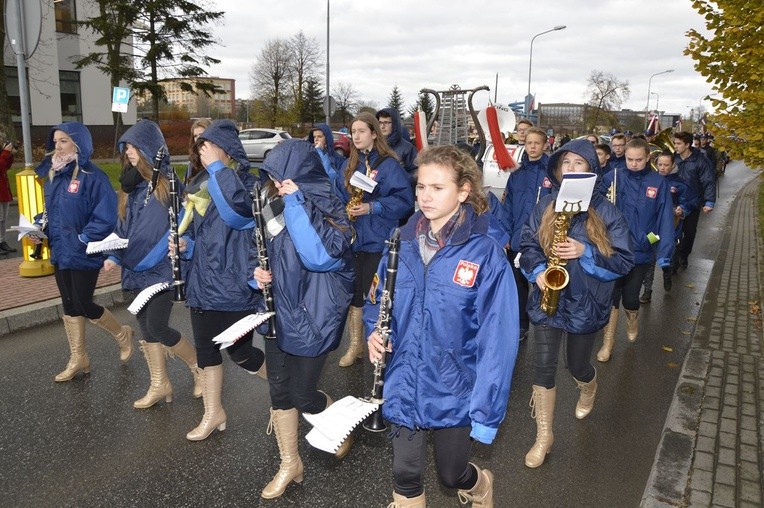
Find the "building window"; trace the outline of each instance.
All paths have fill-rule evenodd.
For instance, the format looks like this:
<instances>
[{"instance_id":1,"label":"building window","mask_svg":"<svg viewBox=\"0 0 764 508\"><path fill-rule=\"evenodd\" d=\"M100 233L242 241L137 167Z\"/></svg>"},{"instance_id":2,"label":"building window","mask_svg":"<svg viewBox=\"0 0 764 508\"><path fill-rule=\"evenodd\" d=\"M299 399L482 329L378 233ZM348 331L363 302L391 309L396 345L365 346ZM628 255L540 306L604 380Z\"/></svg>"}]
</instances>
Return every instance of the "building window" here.
<instances>
[{"instance_id":1,"label":"building window","mask_svg":"<svg viewBox=\"0 0 764 508\"><path fill-rule=\"evenodd\" d=\"M59 71L61 106L62 121L82 121L81 93L80 92L80 76L79 72L67 71Z\"/></svg>"},{"instance_id":2,"label":"building window","mask_svg":"<svg viewBox=\"0 0 764 508\"><path fill-rule=\"evenodd\" d=\"M55 2L54 2L56 26L56 32L75 34L77 33L76 17L75 0L60 0Z\"/></svg>"},{"instance_id":3,"label":"building window","mask_svg":"<svg viewBox=\"0 0 764 508\"><path fill-rule=\"evenodd\" d=\"M16 67L5 66L6 91L7 93L7 103L12 122L17 123L21 123L21 117L20 98L18 74Z\"/></svg>"}]
</instances>

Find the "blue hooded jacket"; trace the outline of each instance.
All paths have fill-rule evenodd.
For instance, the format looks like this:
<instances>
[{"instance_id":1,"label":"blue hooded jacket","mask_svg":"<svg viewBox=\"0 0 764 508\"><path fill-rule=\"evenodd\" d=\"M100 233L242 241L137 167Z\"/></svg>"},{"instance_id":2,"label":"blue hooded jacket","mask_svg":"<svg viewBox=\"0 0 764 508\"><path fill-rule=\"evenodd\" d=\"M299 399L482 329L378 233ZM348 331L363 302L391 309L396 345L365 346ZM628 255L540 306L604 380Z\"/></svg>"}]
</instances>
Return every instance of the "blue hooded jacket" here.
<instances>
[{"instance_id":1,"label":"blue hooded jacket","mask_svg":"<svg viewBox=\"0 0 764 508\"><path fill-rule=\"evenodd\" d=\"M388 145L395 151L399 158L401 165L408 175L409 180L413 186L416 180L416 171L417 167L415 162L417 154L416 147L409 141L403 138L404 129L399 112L394 108L385 108L375 113L378 120L383 113L390 117L392 122L392 132L387 138Z\"/></svg>"},{"instance_id":2,"label":"blue hooded jacket","mask_svg":"<svg viewBox=\"0 0 764 508\"><path fill-rule=\"evenodd\" d=\"M567 236L584 244L586 250L580 258L568 260L565 267L569 275L569 284L561 290L557 312L550 317L540 307L542 293L534 282L547 267L548 258L538 241L538 231L544 211L556 200L560 185L555 173L558 161L566 152L572 152L586 159L591 169L600 167L595 150L589 141L584 139L571 141L553 153L549 162L547 174L553 185L552 193L541 199L534 209L528 221L522 229L520 263L522 271L533 285L528 301L529 320L535 325L545 325L575 334L585 334L597 332L607 324L612 306L612 293L615 280L627 274L634 267L634 257L631 246L631 239L627 224L621 213L595 189L590 204L590 210L595 210L604 223L614 252L610 257L604 256L590 240L586 231L586 222L590 211L579 213L572 217Z\"/></svg>"},{"instance_id":3,"label":"blue hooded jacket","mask_svg":"<svg viewBox=\"0 0 764 508\"><path fill-rule=\"evenodd\" d=\"M316 149L317 153L320 157L324 168L333 186L338 177L338 172L341 168L345 158L338 154L334 150L334 138L330 127L324 123L313 125L313 127L309 134L307 139L311 144L315 143L313 131L318 128L323 134L326 140L326 149L322 150Z\"/></svg>"},{"instance_id":4,"label":"blue hooded jacket","mask_svg":"<svg viewBox=\"0 0 764 508\"><path fill-rule=\"evenodd\" d=\"M533 161L529 160L527 153L523 153L520 167L509 175L505 189L503 206L508 217L511 250L515 252L519 251L522 229L536 204L541 198L551 192L552 184L547 175L547 167L549 163L549 156L544 153L539 160Z\"/></svg>"},{"instance_id":5,"label":"blue hooded jacket","mask_svg":"<svg viewBox=\"0 0 764 508\"><path fill-rule=\"evenodd\" d=\"M675 161L678 167L678 173L681 178L691 186L697 197L696 208L699 209L708 206L713 208L716 200L716 177L714 169L710 161L701 151L694 147L690 147L691 153L684 161L678 154L675 154Z\"/></svg>"},{"instance_id":6,"label":"blue hooded jacket","mask_svg":"<svg viewBox=\"0 0 764 508\"><path fill-rule=\"evenodd\" d=\"M471 426L471 437L485 444L492 442L505 415L519 342L519 324L517 292L512 272L503 249L509 237L489 213L476 215L471 205L464 205L465 219L455 229L447 243L433 257L426 266L422 260L416 228L423 212L416 212L407 224L401 228L399 262L392 307L391 350L385 371L383 416L392 423L411 429L437 429ZM364 319L367 331L372 329L378 318L380 300L387 272L387 256L385 252L377 272L378 285L373 285L364 308Z\"/></svg>"},{"instance_id":7,"label":"blue hooded jacket","mask_svg":"<svg viewBox=\"0 0 764 508\"><path fill-rule=\"evenodd\" d=\"M235 171L227 167L220 161L215 161L191 179L186 189L187 193L202 197L209 195L209 201L203 215L198 208L194 208L192 228L188 230L186 258L190 257L191 261L186 283L186 305L191 308L218 311L235 311L256 310L263 298L247 283L253 276L254 265L250 264L251 231L254 225L250 192L256 180L255 176L249 173L249 163L238 136L236 126L229 120L215 120L200 137L215 144L228 154L239 165Z\"/></svg>"},{"instance_id":8,"label":"blue hooded jacket","mask_svg":"<svg viewBox=\"0 0 764 508\"><path fill-rule=\"evenodd\" d=\"M110 254L109 259L122 266L122 287L126 290L140 291L156 283L172 281L172 266L168 254L169 216L169 202L160 202L156 193L152 193L147 202L148 181L143 180L127 196L125 219L119 219L115 232L119 237L129 239L128 248ZM118 144L119 149L122 154L128 143L136 148L149 166L153 166L160 147L166 151L160 166L160 173L163 178L169 178L170 172L175 171L170 163L169 153L162 134L157 124L149 120L141 120L126 131L120 138Z\"/></svg>"},{"instance_id":9,"label":"blue hooded jacket","mask_svg":"<svg viewBox=\"0 0 764 508\"><path fill-rule=\"evenodd\" d=\"M278 183L290 178L299 188L296 192L284 196L284 228L267 242L267 247L273 279L273 292L276 311L276 335L279 348L283 351L298 356L315 357L337 348L341 340L353 291L352 253L350 247L352 230L344 213L344 207L336 196L315 148L308 142L294 139L285 141L273 149L263 164L263 170ZM256 264L256 251L252 249L251 256Z\"/></svg>"},{"instance_id":10,"label":"blue hooded jacket","mask_svg":"<svg viewBox=\"0 0 764 508\"><path fill-rule=\"evenodd\" d=\"M51 252L50 262L59 269L98 270L103 266L104 256L100 254L86 255L87 242L102 240L113 231L117 221L116 195L106 174L89 160L94 150L91 135L86 126L78 122L65 122L51 128L45 150L51 152L55 147L53 139L55 131L61 131L67 134L77 146L77 159L49 178L52 161L52 156L48 154L35 170L39 179L44 180L45 207L48 222L46 231Z\"/></svg>"}]
</instances>

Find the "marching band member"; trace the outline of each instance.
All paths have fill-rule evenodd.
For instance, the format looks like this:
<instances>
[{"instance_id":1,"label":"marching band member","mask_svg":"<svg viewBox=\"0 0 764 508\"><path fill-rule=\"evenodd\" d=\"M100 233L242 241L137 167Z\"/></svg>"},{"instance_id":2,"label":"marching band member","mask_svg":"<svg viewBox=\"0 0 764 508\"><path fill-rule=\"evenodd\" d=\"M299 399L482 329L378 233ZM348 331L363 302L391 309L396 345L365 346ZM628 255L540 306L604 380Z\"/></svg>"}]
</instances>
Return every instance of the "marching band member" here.
<instances>
[{"instance_id":1,"label":"marching band member","mask_svg":"<svg viewBox=\"0 0 764 508\"><path fill-rule=\"evenodd\" d=\"M556 396L555 378L561 341L566 340L567 366L578 386L580 395L575 412L577 419L585 418L593 408L597 387L596 372L590 361L596 332L606 325L612 302L614 280L629 272L633 264L628 227L620 212L595 189L588 211L573 215L567 232L556 232L554 207L562 177L566 173L595 172L599 164L593 144L584 139L570 141L551 155L547 173L555 188L551 194L541 199L523 229L520 264L523 271L536 288L530 294L528 308L531 322L535 325L534 359L535 370L531 401L532 413L537 425L536 441L525 457L525 466L532 468L541 466L553 443L553 421ZM542 294L546 288L544 274L553 245L560 258L567 261L568 285L561 290L556 313L550 316L541 308ZM564 235L565 240L554 245L555 232Z\"/></svg>"},{"instance_id":2,"label":"marching band member","mask_svg":"<svg viewBox=\"0 0 764 508\"><path fill-rule=\"evenodd\" d=\"M324 123L319 123L314 126L310 132L307 139L310 143L314 145L332 185L334 186L345 158L334 152L334 138L330 127Z\"/></svg>"},{"instance_id":3,"label":"marching band member","mask_svg":"<svg viewBox=\"0 0 764 508\"><path fill-rule=\"evenodd\" d=\"M613 292L612 308L609 321L603 334L603 345L597 354L597 361L605 362L609 360L615 341L615 335L619 313L619 304L623 303L627 321L627 337L630 342L635 342L638 336L639 292L646 273L652 266L654 254L658 263L665 272L670 271L670 263L674 246L673 211L669 184L665 179L652 169L649 163L650 148L645 140L634 138L626 144L625 153L627 169L616 168L605 176L603 182L605 188L609 188L616 178L616 206L621 211L629 226L634 254L634 266L627 275L616 282Z\"/></svg>"},{"instance_id":4,"label":"marching band member","mask_svg":"<svg viewBox=\"0 0 764 508\"><path fill-rule=\"evenodd\" d=\"M187 235L181 238L181 251L190 264L186 281L186 304L190 311L198 364L203 384L204 416L199 425L187 434L187 440L198 441L206 439L216 428L221 431L225 430L226 414L221 403L223 376L222 356L219 345L213 342L213 338L241 319L256 311L261 300L259 294L248 285L246 274L252 273L249 262L249 252L253 222L249 192L257 178L249 172L249 162L239 139L236 127L230 120L216 120L200 135L192 152L192 176L185 189L187 196L185 215L178 232L182 235L190 218L191 222ZM247 371L254 375L264 363L264 352L252 346L252 331L226 349L232 360Z\"/></svg>"},{"instance_id":5,"label":"marching band member","mask_svg":"<svg viewBox=\"0 0 764 508\"><path fill-rule=\"evenodd\" d=\"M90 160L93 150L91 134L86 126L78 122L65 122L52 128L45 148L50 151L36 169L37 177L44 180L45 210L42 221L47 220L46 232L51 252L51 261L64 310L63 320L70 349L70 358L65 370L54 377L57 382L70 381L78 372L90 373L90 362L85 347L85 318L110 333L118 344L121 363L126 363L133 354L132 328L119 322L109 310L93 302L93 296L103 259L100 255L86 255L87 242L102 240L112 232L116 224L116 196L105 173Z\"/></svg>"},{"instance_id":6,"label":"marching band member","mask_svg":"<svg viewBox=\"0 0 764 508\"><path fill-rule=\"evenodd\" d=\"M416 147L408 140L403 137L404 128L399 113L395 108L384 108L376 112L376 117L379 123L380 129L391 149L395 152L413 187L416 180L416 170L417 168L415 160L417 155Z\"/></svg>"},{"instance_id":7,"label":"marching band member","mask_svg":"<svg viewBox=\"0 0 764 508\"><path fill-rule=\"evenodd\" d=\"M262 497L268 499L281 496L291 481L302 482L303 465L299 455L297 433L299 412L320 413L333 402L329 396L317 390L318 381L329 353L339 346L346 321L345 310L349 304L353 291L352 257L350 247L352 232L340 201L337 197L316 151L310 143L300 140L287 140L272 150L262 168L272 180L266 188L269 196L262 215L269 219L266 231L270 272L257 267L253 275L259 285L272 283L276 313L276 340L265 339L267 375L270 386L271 414L269 428L275 431L281 458L279 471L261 493ZM336 454L339 459L346 455L351 445L349 437Z\"/></svg>"},{"instance_id":8,"label":"marching band member","mask_svg":"<svg viewBox=\"0 0 764 508\"><path fill-rule=\"evenodd\" d=\"M491 445L505 414L519 340L516 292L513 278L503 247L509 242L506 232L487 211L488 205L482 190L482 177L473 157L454 146L439 146L423 150L418 157L417 201L420 209L401 230L398 272L394 298L389 357L385 374L383 416L393 424L392 436L394 489L392 506L399 508L425 507L424 473L428 433L431 429L435 447L436 464L441 482L447 487L457 489L460 500L481 507L493 507L493 473L469 462L472 439ZM385 258L380 264L364 310L364 321L371 330L378 317L380 299L387 267ZM383 356L383 341L376 330L368 338L370 361L375 362Z\"/></svg>"},{"instance_id":9,"label":"marching band member","mask_svg":"<svg viewBox=\"0 0 764 508\"><path fill-rule=\"evenodd\" d=\"M171 262L168 256L167 234L169 227L169 208L170 204L169 173L174 171L162 133L157 124L149 120L141 120L123 134L117 143L122 157L121 187L118 193L118 223L114 233L129 240L127 248L110 253L103 265L107 272L117 265L122 267L122 289L137 293L157 283L168 282L173 279ZM196 399L203 395L196 362L196 353L191 343L168 324L173 304L173 292L171 287L150 299L136 316L143 338L139 343L146 359L150 375L150 384L146 395L132 404L138 409L149 408L164 398L169 403L172 399L173 389L167 375L165 348L182 359L190 368L195 380L193 395ZM165 153L155 188L149 197L149 184L152 180L154 159L161 148Z\"/></svg>"},{"instance_id":10,"label":"marching band member","mask_svg":"<svg viewBox=\"0 0 764 508\"><path fill-rule=\"evenodd\" d=\"M364 354L363 340L364 332L362 317L364 300L381 257L387 239L399 220L407 216L413 208L413 193L408 177L398 161L395 153L388 145L376 118L371 113L361 113L351 121L352 142L350 155L343 168L338 191L355 229L356 237L352 245L355 277L353 298L348 312L350 339L349 348L339 361L341 367L351 366ZM365 175L377 183L371 194L351 186L350 179L355 172Z\"/></svg>"}]
</instances>

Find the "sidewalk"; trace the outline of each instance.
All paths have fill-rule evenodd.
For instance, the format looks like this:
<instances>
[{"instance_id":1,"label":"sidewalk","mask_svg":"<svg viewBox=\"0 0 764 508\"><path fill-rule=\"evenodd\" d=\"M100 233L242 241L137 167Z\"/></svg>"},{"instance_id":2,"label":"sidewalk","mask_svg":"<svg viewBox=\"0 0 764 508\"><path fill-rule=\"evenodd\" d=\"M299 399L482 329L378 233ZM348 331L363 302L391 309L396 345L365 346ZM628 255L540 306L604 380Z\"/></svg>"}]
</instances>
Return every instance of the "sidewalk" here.
<instances>
[{"instance_id":1,"label":"sidewalk","mask_svg":"<svg viewBox=\"0 0 764 508\"><path fill-rule=\"evenodd\" d=\"M703 506L728 507L762 507L764 497L764 364L761 360L762 322L759 268L761 249L757 229L757 198L760 179L756 177L741 190L730 211L719 255L715 263L700 312L692 344L684 363L642 502L643 507Z\"/></svg>"}]
</instances>

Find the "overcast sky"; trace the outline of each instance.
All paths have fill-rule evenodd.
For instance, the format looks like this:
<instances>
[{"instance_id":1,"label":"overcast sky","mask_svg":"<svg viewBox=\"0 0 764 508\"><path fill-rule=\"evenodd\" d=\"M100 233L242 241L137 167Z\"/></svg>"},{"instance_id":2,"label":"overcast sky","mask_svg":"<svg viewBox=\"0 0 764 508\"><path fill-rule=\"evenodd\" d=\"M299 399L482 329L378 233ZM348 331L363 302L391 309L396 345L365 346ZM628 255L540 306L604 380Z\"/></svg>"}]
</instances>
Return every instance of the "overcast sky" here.
<instances>
[{"instance_id":1,"label":"overcast sky","mask_svg":"<svg viewBox=\"0 0 764 508\"><path fill-rule=\"evenodd\" d=\"M538 37L534 42L531 90L538 103L566 102L581 103L585 101L586 81L592 70L602 70L630 83L631 95L623 107L642 111L646 107L650 75L672 68L674 72L652 78L651 108L658 98L660 110L687 115L712 89L694 69L692 60L682 54L689 41L685 34L689 28L704 29L703 19L691 8L691 0L541 0L520 2L515 0L399 0L375 1L331 0L330 87L340 82L351 83L362 99L374 101L379 108L386 106L392 87L398 85L408 108L422 87L444 90L454 83L466 89L488 84L492 100L497 88L499 104L522 100L527 92L530 42L534 35L562 24L568 28ZM221 44L210 53L223 61L210 70L210 75L236 79L237 98L250 97L250 71L266 40L289 37L302 30L308 38L315 38L325 55L327 0L215 0L217 9L225 12L225 22L214 30ZM474 97L478 109L488 103L489 93L481 92Z\"/></svg>"}]
</instances>

